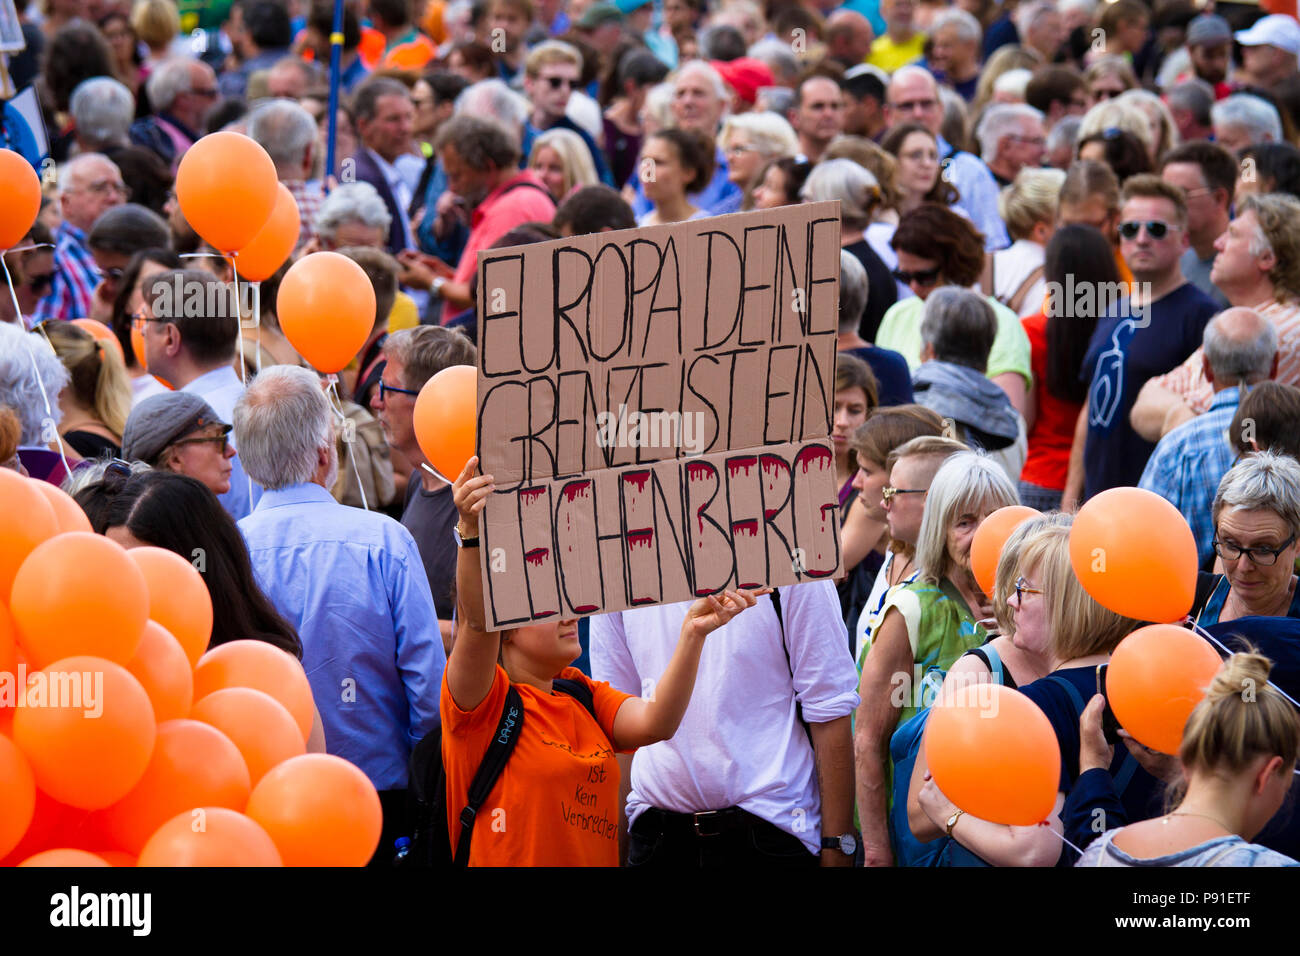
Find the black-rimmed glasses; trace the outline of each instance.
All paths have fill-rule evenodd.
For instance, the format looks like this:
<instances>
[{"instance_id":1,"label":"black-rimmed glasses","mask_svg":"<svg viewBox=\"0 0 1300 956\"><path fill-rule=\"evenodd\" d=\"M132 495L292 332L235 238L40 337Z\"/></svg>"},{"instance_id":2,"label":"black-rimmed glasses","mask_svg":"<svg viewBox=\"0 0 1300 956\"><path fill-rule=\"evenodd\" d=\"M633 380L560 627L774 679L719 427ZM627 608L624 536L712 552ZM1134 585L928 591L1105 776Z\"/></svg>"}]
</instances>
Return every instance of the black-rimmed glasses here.
<instances>
[{"instance_id":1,"label":"black-rimmed glasses","mask_svg":"<svg viewBox=\"0 0 1300 956\"><path fill-rule=\"evenodd\" d=\"M1297 537L1294 533L1278 547L1274 549L1258 547L1244 548L1234 544L1220 541L1216 536L1213 540L1213 548L1220 558L1226 561L1235 561L1247 556L1255 566L1262 567L1267 567L1275 565L1280 554L1295 543Z\"/></svg>"}]
</instances>

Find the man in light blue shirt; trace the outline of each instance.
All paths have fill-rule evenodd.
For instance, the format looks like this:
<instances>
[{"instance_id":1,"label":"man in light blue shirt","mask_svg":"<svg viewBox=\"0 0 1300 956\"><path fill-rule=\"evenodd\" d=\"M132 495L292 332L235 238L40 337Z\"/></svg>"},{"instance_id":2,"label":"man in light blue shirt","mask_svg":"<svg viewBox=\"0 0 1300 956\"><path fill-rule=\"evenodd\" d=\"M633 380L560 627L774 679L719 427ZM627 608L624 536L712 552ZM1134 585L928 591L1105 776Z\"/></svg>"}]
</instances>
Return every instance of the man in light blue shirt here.
<instances>
[{"instance_id":1,"label":"man in light blue shirt","mask_svg":"<svg viewBox=\"0 0 1300 956\"><path fill-rule=\"evenodd\" d=\"M154 277L143 290L145 308L135 321L143 337L147 370L176 388L193 393L204 399L224 422L232 421L235 404L245 388L233 367L240 324L231 288L204 270L170 270ZM251 482L243 468L236 438L232 433L230 443L237 453L233 459L230 490L218 496L223 507L237 521L249 514L261 495L261 489Z\"/></svg>"},{"instance_id":2,"label":"man in light blue shirt","mask_svg":"<svg viewBox=\"0 0 1300 956\"><path fill-rule=\"evenodd\" d=\"M438 723L439 691L445 660L436 611L419 551L409 531L388 516L337 504L328 491L337 477L338 461L331 410L315 374L299 367L277 366L262 371L237 403L233 419L249 472L266 490L252 514L239 522L259 585L302 639L304 665L324 727L327 751L360 767L380 792L385 824L376 860L392 860L393 840L405 830L404 811L410 749Z\"/></svg>"},{"instance_id":3,"label":"man in light blue shirt","mask_svg":"<svg viewBox=\"0 0 1300 956\"><path fill-rule=\"evenodd\" d=\"M1206 325L1202 358L1205 376L1215 390L1210 410L1172 429L1162 437L1148 461L1138 486L1157 493L1176 506L1188 521L1195 536L1200 566L1206 568L1212 559L1214 530L1212 508L1220 482L1233 464L1234 453L1227 434L1240 402L1251 386L1275 376L1278 360L1278 338L1273 324L1252 309L1229 308Z\"/></svg>"},{"instance_id":4,"label":"man in light blue shirt","mask_svg":"<svg viewBox=\"0 0 1300 956\"><path fill-rule=\"evenodd\" d=\"M954 205L965 212L984 236L986 250L998 250L1010 246L1010 239L998 209L999 188L990 170L980 158L963 150L958 150L939 134L944 113L937 83L927 70L918 66L904 66L893 74L886 95L885 117L889 127L911 122L922 124L935 135L942 166L942 174L957 190L960 197Z\"/></svg>"}]
</instances>

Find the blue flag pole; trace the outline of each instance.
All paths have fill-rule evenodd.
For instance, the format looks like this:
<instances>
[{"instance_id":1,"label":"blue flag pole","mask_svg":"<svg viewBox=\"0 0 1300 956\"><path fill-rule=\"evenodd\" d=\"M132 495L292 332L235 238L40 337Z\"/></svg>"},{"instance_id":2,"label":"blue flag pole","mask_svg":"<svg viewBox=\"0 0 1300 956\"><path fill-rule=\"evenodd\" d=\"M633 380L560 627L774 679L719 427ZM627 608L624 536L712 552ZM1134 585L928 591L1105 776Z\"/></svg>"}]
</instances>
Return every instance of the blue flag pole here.
<instances>
[{"instance_id":1,"label":"blue flag pole","mask_svg":"<svg viewBox=\"0 0 1300 956\"><path fill-rule=\"evenodd\" d=\"M341 82L341 55L344 39L343 31L344 15L343 0L335 0L334 9L333 31L330 36L330 50L327 153L325 170L326 190L330 178L335 176L337 168L336 159L337 118L339 105L339 93Z\"/></svg>"}]
</instances>

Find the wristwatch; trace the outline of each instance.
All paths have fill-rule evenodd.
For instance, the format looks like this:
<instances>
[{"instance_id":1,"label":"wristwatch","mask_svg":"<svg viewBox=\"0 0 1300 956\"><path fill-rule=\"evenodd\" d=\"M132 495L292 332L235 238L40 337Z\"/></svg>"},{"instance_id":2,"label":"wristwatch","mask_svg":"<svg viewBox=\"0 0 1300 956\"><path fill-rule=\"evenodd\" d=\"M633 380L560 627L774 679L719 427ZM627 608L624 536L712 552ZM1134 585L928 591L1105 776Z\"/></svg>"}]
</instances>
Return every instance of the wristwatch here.
<instances>
[{"instance_id":1,"label":"wristwatch","mask_svg":"<svg viewBox=\"0 0 1300 956\"><path fill-rule=\"evenodd\" d=\"M951 838L952 832L961 815L963 815L965 811L961 809L957 809L946 821L946 835Z\"/></svg>"},{"instance_id":2,"label":"wristwatch","mask_svg":"<svg viewBox=\"0 0 1300 956\"><path fill-rule=\"evenodd\" d=\"M446 284L447 280L443 277L436 277L431 281L430 292L436 298L441 298L441 293L442 287Z\"/></svg>"},{"instance_id":3,"label":"wristwatch","mask_svg":"<svg viewBox=\"0 0 1300 956\"><path fill-rule=\"evenodd\" d=\"M479 536L475 535L471 537L462 537L457 526L453 526L453 536L459 548L475 548L479 546Z\"/></svg>"},{"instance_id":4,"label":"wristwatch","mask_svg":"<svg viewBox=\"0 0 1300 956\"><path fill-rule=\"evenodd\" d=\"M857 841L854 834L850 833L838 836L821 837L821 848L827 850L838 850L850 857L855 857L857 848Z\"/></svg>"}]
</instances>

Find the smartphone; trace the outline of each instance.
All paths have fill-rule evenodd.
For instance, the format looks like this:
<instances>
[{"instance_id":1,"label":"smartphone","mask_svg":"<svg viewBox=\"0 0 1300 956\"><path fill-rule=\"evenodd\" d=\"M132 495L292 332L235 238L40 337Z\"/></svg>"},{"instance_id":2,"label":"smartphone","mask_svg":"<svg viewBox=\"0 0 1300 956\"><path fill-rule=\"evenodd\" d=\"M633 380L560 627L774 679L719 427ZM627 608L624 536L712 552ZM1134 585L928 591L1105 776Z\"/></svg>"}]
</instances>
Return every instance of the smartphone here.
<instances>
[{"instance_id":1,"label":"smartphone","mask_svg":"<svg viewBox=\"0 0 1300 956\"><path fill-rule=\"evenodd\" d=\"M1121 739L1118 733L1120 725L1116 718L1107 698L1103 713L1102 722L1103 733L1107 742L1113 746L1119 745ZM1106 696L1106 677L1109 664L1099 664L1096 669L1096 681L1097 693Z\"/></svg>"}]
</instances>

